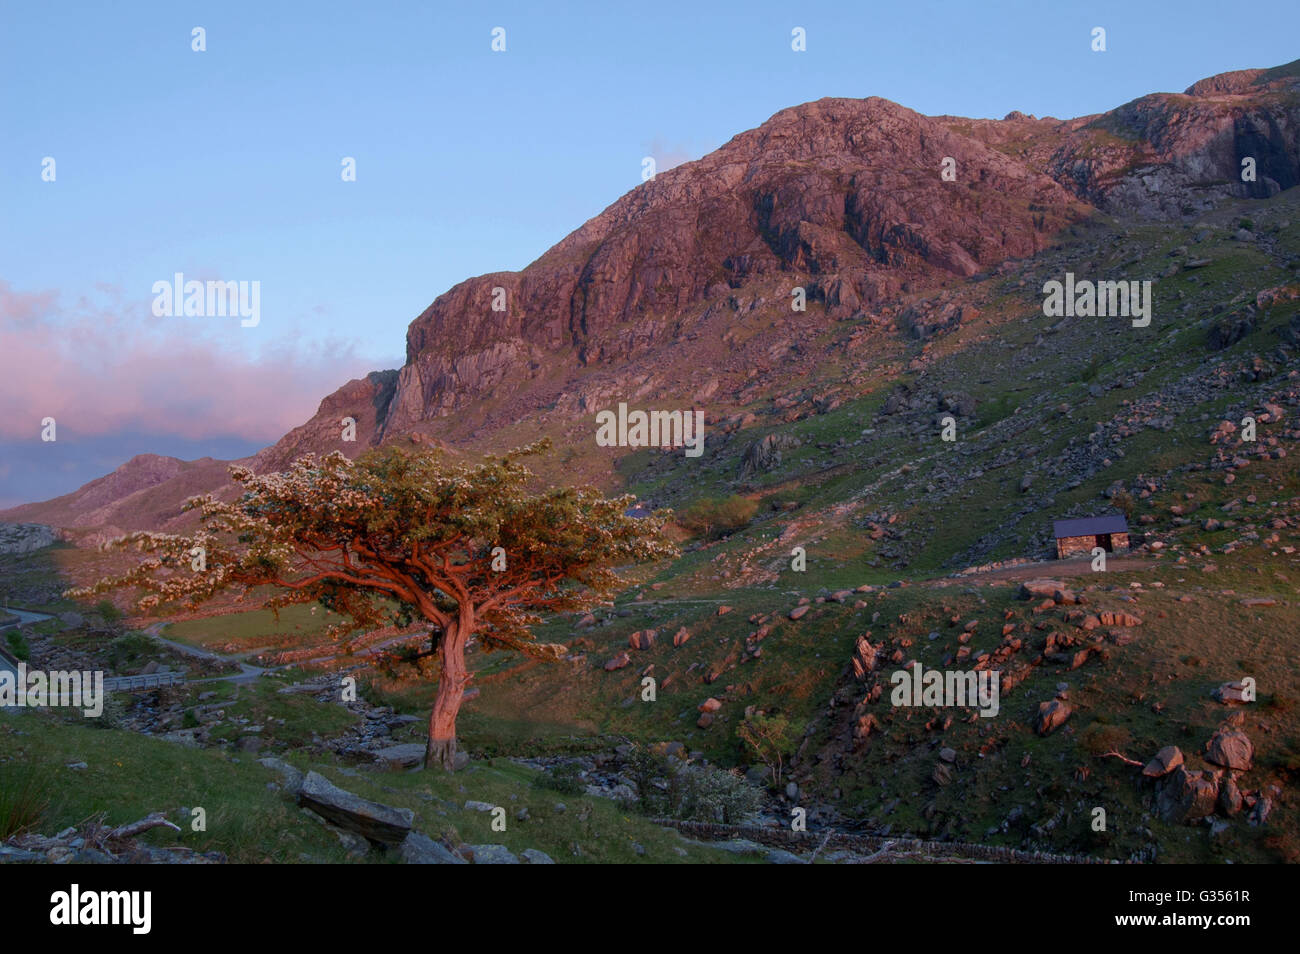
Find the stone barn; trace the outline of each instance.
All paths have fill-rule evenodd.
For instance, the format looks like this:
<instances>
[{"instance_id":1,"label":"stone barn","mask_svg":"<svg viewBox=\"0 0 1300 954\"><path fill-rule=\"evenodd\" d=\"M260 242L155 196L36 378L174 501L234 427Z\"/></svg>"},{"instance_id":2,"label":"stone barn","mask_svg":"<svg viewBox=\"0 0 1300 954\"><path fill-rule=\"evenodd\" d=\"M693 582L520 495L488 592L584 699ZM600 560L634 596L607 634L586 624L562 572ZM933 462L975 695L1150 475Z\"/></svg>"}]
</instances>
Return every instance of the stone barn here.
<instances>
[{"instance_id":1,"label":"stone barn","mask_svg":"<svg viewBox=\"0 0 1300 954\"><path fill-rule=\"evenodd\" d=\"M1129 550L1129 531L1124 516L1118 513L1102 516L1054 521L1054 534L1058 560L1077 554L1090 554L1093 549L1099 547L1107 553Z\"/></svg>"}]
</instances>

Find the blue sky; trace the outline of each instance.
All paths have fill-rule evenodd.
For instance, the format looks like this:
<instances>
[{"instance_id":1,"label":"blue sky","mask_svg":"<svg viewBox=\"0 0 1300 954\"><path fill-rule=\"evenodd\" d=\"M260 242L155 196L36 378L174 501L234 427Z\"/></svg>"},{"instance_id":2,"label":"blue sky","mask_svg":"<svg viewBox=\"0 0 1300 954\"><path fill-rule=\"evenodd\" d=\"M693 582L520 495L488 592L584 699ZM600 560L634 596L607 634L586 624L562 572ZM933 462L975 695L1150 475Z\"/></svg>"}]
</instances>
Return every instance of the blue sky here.
<instances>
[{"instance_id":1,"label":"blue sky","mask_svg":"<svg viewBox=\"0 0 1300 954\"><path fill-rule=\"evenodd\" d=\"M1203 75L1294 60L1300 5L1291 2L1150 4L1141 2L485 4L466 10L421 3L4 3L0 3L0 320L26 343L23 360L81 380L1 389L0 506L65 492L141 450L190 456L252 451L307 416L328 391L367 370L401 364L406 324L443 291L471 274L521 267L639 182L642 156L657 155L661 167L710 151L784 107L826 96L884 96L922 112L1001 117L1012 109L1064 118L1109 109L1150 91L1179 91ZM179 271L190 277L261 281L261 323L244 329L237 320L153 317L152 284ZM58 411L61 467L51 469L39 443L39 419L46 404ZM1092 27L1106 27L1108 52L1090 51ZM341 159L356 158L357 182L340 181ZM491 52L491 29L506 28L506 52ZM806 29L808 51L791 51L791 29ZM190 49L195 26L206 29L206 52ZM56 181L41 181L41 162L56 159ZM176 397L174 409L158 411L160 393Z\"/></svg>"}]
</instances>

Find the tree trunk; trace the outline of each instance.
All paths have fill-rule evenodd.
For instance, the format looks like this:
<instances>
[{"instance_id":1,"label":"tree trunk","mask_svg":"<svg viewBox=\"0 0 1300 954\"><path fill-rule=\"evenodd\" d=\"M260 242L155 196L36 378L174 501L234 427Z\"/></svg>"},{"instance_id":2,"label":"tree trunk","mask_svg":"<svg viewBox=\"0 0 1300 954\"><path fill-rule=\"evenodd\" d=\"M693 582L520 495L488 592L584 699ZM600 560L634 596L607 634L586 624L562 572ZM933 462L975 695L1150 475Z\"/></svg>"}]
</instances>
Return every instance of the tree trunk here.
<instances>
[{"instance_id":1,"label":"tree trunk","mask_svg":"<svg viewBox=\"0 0 1300 954\"><path fill-rule=\"evenodd\" d=\"M438 649L441 666L441 673L429 723L429 736L426 751L425 768L440 767L448 771L454 771L457 752L456 721L469 677L464 660L465 644L474 627L473 609L464 609L446 630Z\"/></svg>"}]
</instances>

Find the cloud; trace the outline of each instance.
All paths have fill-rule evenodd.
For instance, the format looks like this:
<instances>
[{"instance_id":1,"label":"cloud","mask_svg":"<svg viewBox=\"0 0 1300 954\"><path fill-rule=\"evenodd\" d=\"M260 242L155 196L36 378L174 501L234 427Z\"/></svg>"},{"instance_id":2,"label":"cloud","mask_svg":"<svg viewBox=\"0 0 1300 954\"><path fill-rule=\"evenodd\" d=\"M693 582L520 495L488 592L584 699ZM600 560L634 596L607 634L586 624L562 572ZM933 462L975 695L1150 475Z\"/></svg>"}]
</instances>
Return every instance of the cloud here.
<instances>
[{"instance_id":1,"label":"cloud","mask_svg":"<svg viewBox=\"0 0 1300 954\"><path fill-rule=\"evenodd\" d=\"M312 415L323 397L351 379L377 369L374 359L358 355L355 341L294 334L269 341L263 331L241 328L237 318L154 318L149 300L126 301L117 287L99 286L97 298L79 297L71 303L54 291L20 292L0 280L0 354L4 355L5 371L0 377L0 438L39 440L42 418L55 417L59 431L94 437L121 432L148 433L195 440L232 437L268 444Z\"/></svg>"}]
</instances>

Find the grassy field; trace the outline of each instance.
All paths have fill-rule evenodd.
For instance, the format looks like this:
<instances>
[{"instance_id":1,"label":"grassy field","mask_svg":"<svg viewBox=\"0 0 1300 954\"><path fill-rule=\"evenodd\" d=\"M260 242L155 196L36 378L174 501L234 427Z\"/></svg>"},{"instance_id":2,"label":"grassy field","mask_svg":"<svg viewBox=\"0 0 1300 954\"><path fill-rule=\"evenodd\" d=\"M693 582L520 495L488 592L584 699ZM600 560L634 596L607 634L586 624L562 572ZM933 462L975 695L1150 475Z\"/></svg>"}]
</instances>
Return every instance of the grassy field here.
<instances>
[{"instance_id":1,"label":"grassy field","mask_svg":"<svg viewBox=\"0 0 1300 954\"><path fill-rule=\"evenodd\" d=\"M199 851L221 851L234 863L355 861L335 836L276 786L281 776L250 758L235 756L218 749L194 749L128 732L74 724L36 711L0 715L0 827L5 823L6 794L36 787L43 795L32 827L52 833L102 813L109 824L124 824L159 810L183 829L179 834L160 828L144 836L154 845L181 844ZM562 862L716 863L733 857L709 847L695 845L603 799L553 792L537 784L537 772L512 763L481 760L457 775L421 772L354 772L299 755L287 759L304 770L313 769L360 796L416 812L416 829L454 844L502 844L516 852L533 847ZM507 811L507 831L493 831L490 814L463 807L468 800L503 806ZM207 831L193 831L188 808L204 808ZM392 862L395 855L371 852L364 860L373 863ZM67 767L84 761L83 770Z\"/></svg>"}]
</instances>

